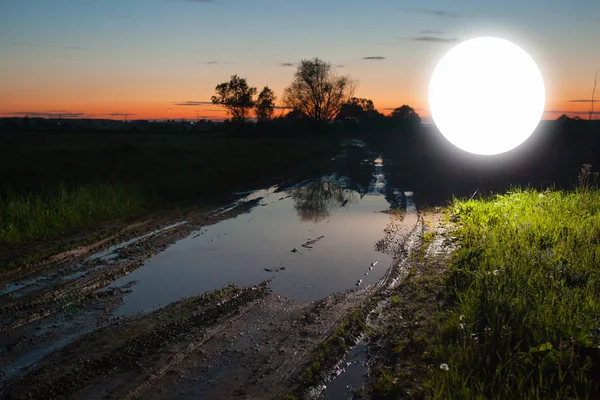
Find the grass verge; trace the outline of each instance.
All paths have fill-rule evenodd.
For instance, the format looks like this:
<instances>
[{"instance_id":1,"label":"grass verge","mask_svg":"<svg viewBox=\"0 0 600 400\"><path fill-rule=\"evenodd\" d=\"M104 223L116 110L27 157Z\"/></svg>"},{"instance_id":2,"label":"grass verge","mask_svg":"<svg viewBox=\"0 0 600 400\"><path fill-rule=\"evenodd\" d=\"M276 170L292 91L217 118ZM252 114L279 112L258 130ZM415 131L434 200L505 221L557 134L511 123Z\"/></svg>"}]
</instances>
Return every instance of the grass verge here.
<instances>
[{"instance_id":1,"label":"grass verge","mask_svg":"<svg viewBox=\"0 0 600 400\"><path fill-rule=\"evenodd\" d=\"M447 303L436 319L435 334L428 347L431 358L430 367L422 385L419 397L435 399L442 398L464 399L479 398L600 398L600 268L600 190L557 191L512 190L506 194L482 200L454 201L447 211L448 217L454 222L451 234L459 246L453 255L446 284Z\"/></svg>"},{"instance_id":2,"label":"grass verge","mask_svg":"<svg viewBox=\"0 0 600 400\"><path fill-rule=\"evenodd\" d=\"M346 317L338 328L327 338L318 344L311 357L312 363L308 365L304 373L300 378L299 384L295 391L286 398L289 400L299 399L303 398L309 388L324 380L326 376L340 359L351 347L362 333L369 330L365 323L367 315L366 307L360 307L355 309Z\"/></svg>"},{"instance_id":3,"label":"grass verge","mask_svg":"<svg viewBox=\"0 0 600 400\"><path fill-rule=\"evenodd\" d=\"M372 361L369 374L369 383L360 398L393 399L418 397L419 388L431 368L434 361L429 350L436 331L435 315L445 302L445 281L448 275L448 270L444 257L427 251L437 237L433 224L439 219L439 213L432 214L433 218L425 212L424 217L425 229L420 238L420 246L407 258L408 273L395 288L389 289L385 296L388 300L383 306L377 321L377 328L373 329L368 339Z\"/></svg>"},{"instance_id":4,"label":"grass verge","mask_svg":"<svg viewBox=\"0 0 600 400\"><path fill-rule=\"evenodd\" d=\"M100 222L116 218L129 213L140 212L148 209L151 203L138 191L120 184L90 184L70 189L63 185L40 193L18 194L11 192L6 193L0 200L0 247L67 234L74 230L89 227Z\"/></svg>"},{"instance_id":5,"label":"grass verge","mask_svg":"<svg viewBox=\"0 0 600 400\"><path fill-rule=\"evenodd\" d=\"M309 387L316 384L322 378L322 374L329 371L349 349L361 332L367 330L365 323L366 314L363 308L356 309L346 318L338 329L328 338L319 344L316 350L313 364L308 367L303 382L304 387Z\"/></svg>"}]
</instances>

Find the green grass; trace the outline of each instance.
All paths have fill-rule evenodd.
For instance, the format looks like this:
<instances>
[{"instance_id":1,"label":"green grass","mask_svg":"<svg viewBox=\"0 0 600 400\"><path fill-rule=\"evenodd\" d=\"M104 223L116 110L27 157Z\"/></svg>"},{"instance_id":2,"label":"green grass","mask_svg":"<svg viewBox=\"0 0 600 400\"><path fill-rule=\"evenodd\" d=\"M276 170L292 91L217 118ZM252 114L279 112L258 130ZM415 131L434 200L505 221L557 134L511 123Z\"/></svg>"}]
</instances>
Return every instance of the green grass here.
<instances>
[{"instance_id":1,"label":"green grass","mask_svg":"<svg viewBox=\"0 0 600 400\"><path fill-rule=\"evenodd\" d=\"M320 343L315 351L314 361L307 369L303 381L302 388L308 387L315 384L322 378L321 374L331 368L340 358L343 354L349 350L350 346L358 335L363 331L367 330L365 323L366 316L364 309L355 309L343 322L339 328L330 336L327 339Z\"/></svg>"},{"instance_id":2,"label":"green grass","mask_svg":"<svg viewBox=\"0 0 600 400\"><path fill-rule=\"evenodd\" d=\"M116 218L130 213L143 211L148 208L149 204L138 191L116 183L111 184L88 184L72 189L62 185L52 190L47 190L38 194L16 194L8 191L0 200L0 247L72 233L74 230L89 227L100 222Z\"/></svg>"},{"instance_id":3,"label":"green grass","mask_svg":"<svg viewBox=\"0 0 600 400\"><path fill-rule=\"evenodd\" d=\"M450 305L439 316L437 332L430 349L433 364L422 387L422 397L463 399L488 398L517 399L600 398L600 314L600 190L582 189L573 192L521 190L513 190L505 195L480 200L464 201L455 200L448 210L448 215L454 226L452 234L460 245L453 255L447 289ZM439 367L448 364L448 371Z\"/></svg>"},{"instance_id":4,"label":"green grass","mask_svg":"<svg viewBox=\"0 0 600 400\"><path fill-rule=\"evenodd\" d=\"M92 228L101 222L133 214L181 207L186 208L223 201L235 190L249 189L295 173L312 173L318 169L320 161L327 160L338 150L338 139L329 137L230 137L220 134L170 134L3 132L0 137L0 250L19 244L62 236L83 229Z\"/></svg>"}]
</instances>

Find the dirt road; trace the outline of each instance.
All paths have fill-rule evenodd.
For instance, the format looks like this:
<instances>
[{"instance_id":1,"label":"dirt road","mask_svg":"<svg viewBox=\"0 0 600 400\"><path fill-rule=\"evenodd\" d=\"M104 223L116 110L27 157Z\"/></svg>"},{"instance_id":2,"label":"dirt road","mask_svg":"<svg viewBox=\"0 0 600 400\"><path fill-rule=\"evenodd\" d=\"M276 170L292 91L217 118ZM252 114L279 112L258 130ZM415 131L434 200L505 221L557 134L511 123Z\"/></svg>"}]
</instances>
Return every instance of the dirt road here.
<instances>
[{"instance_id":1,"label":"dirt road","mask_svg":"<svg viewBox=\"0 0 600 400\"><path fill-rule=\"evenodd\" d=\"M247 288L230 287L180 301L148 314L103 323L106 313L117 304L127 287L100 294L93 291L101 284L125 274L177 238L189 233L193 225L212 220L195 221L162 231L139 241L126 250L127 257L117 259L113 265L84 278L63 283L59 280L1 305L2 326L3 364L13 361L29 346L43 340L60 342L82 325L100 328L80 331L71 344L51 353L31 370L6 378L0 394L5 398L94 398L102 396L109 398L281 398L291 393L315 396L318 392L308 384L326 379L339 357L339 351L333 350L333 354L323 354L323 343L342 327L352 313L359 310L368 316L378 305L381 293L395 286L406 271L404 264L420 245L424 225L420 215L409 222L401 215L392 215L385 236L376 246L394 257L394 264L377 284L330 296L318 302L299 303L271 293L266 282L258 286ZM340 339L351 346L360 332L342 329ZM313 371L320 376L307 378L305 371L316 362L319 358L323 365ZM68 307L82 307L85 311L70 319ZM48 320L54 322L51 330L44 323ZM54 265L54 271L60 271L60 265Z\"/></svg>"},{"instance_id":2,"label":"dirt road","mask_svg":"<svg viewBox=\"0 0 600 400\"><path fill-rule=\"evenodd\" d=\"M393 260L381 278L368 285L361 285L362 278L354 289L330 295L319 301L295 301L273 293L267 280L255 286L241 288L234 285L177 301L158 309L126 318L113 317L110 313L119 307L135 281L105 289L114 282L142 266L148 259L201 228L247 212L257 205L257 198L209 213L202 211L190 213L182 220L152 220L124 227L107 240L57 255L28 268L0 275L0 283L8 283L0 294L0 396L8 399L99 398L120 399L231 398L266 399L319 397L330 380L346 370L341 361L358 340L371 341L368 352L371 360L386 363L386 337L371 332L407 328L397 324L391 298L400 295L410 300L412 293L401 286L409 271L418 273L423 258L437 253L444 254L439 214L421 212L407 203L406 210L389 212L389 222L382 239L375 243L374 250L388 255ZM365 386L365 394L373 378L368 370L369 379L357 378L352 387ZM325 394L333 398L348 398L348 393L330 391ZM379 167L372 175L383 185L379 158Z\"/></svg>"}]
</instances>

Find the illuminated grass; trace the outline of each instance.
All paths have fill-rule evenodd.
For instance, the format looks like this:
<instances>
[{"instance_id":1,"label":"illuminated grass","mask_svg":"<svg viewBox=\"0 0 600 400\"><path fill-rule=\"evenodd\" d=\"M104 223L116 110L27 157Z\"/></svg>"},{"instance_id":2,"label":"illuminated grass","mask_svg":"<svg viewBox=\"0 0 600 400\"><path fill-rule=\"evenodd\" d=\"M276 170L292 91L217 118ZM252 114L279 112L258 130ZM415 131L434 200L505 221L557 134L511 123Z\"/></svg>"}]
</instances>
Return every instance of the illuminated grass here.
<instances>
[{"instance_id":1,"label":"illuminated grass","mask_svg":"<svg viewBox=\"0 0 600 400\"><path fill-rule=\"evenodd\" d=\"M600 329L600 190L579 190L575 192L545 192L514 190L505 195L484 200L456 201L449 207L448 216L455 224L452 234L460 246L454 255L447 285L450 307L441 314L436 335L430 348L434 368L428 369L421 395L425 398L452 398L456 399L485 398L600 398L600 339L597 335ZM447 370L438 367L443 363L449 366Z\"/></svg>"}]
</instances>

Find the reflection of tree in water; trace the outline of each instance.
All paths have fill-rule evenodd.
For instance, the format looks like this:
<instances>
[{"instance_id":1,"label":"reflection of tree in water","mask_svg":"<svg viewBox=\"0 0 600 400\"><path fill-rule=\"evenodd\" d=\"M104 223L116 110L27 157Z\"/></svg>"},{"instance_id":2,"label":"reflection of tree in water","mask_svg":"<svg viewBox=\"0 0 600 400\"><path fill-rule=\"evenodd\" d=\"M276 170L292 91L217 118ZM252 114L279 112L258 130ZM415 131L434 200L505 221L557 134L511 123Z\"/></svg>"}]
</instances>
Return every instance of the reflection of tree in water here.
<instances>
[{"instance_id":1,"label":"reflection of tree in water","mask_svg":"<svg viewBox=\"0 0 600 400\"><path fill-rule=\"evenodd\" d=\"M328 181L321 181L317 182L313 182L304 186L292 190L291 195L294 202L294 206L302 221L311 221L318 222L328 218L329 214L332 209L356 202L359 196L357 192L347 189L342 188L339 184Z\"/></svg>"}]
</instances>

